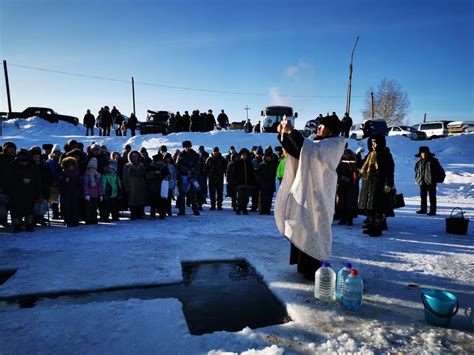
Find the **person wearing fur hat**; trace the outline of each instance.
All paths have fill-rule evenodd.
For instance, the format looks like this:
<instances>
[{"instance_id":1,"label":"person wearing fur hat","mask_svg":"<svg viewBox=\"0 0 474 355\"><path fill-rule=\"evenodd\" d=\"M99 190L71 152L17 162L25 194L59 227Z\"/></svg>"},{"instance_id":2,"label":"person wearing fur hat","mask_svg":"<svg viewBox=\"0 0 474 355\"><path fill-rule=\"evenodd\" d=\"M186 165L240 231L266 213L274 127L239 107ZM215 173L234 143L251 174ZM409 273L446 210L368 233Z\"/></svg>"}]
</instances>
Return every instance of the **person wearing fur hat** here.
<instances>
[{"instance_id":1,"label":"person wearing fur hat","mask_svg":"<svg viewBox=\"0 0 474 355\"><path fill-rule=\"evenodd\" d=\"M58 184L60 199L60 208L63 219L67 227L73 227L78 226L79 222L80 208L80 199L82 188L82 178L79 171L78 162L74 157L66 157L61 161L62 172L59 177Z\"/></svg>"},{"instance_id":2,"label":"person wearing fur hat","mask_svg":"<svg viewBox=\"0 0 474 355\"><path fill-rule=\"evenodd\" d=\"M185 215L185 205L186 207L185 199L187 198L191 205L194 215L200 215L199 209L198 196L200 186L198 180L200 168L200 162L199 155L193 150L191 141L182 141L183 150L179 154L176 164L178 180L179 195L177 201L179 211L178 215Z\"/></svg>"},{"instance_id":3,"label":"person wearing fur hat","mask_svg":"<svg viewBox=\"0 0 474 355\"><path fill-rule=\"evenodd\" d=\"M84 219L87 224L97 224L97 211L99 200L103 200L102 199L101 174L97 170L98 163L97 159L93 157L88 162L86 171L83 177L83 192L85 203L85 214Z\"/></svg>"},{"instance_id":4,"label":"person wearing fur hat","mask_svg":"<svg viewBox=\"0 0 474 355\"><path fill-rule=\"evenodd\" d=\"M253 165L250 159L250 153L248 149L242 148L239 153L240 158L235 162L235 166L233 174L233 182L235 185L237 197L237 205L236 214L239 215L242 213L246 216L248 213L247 206L249 201L249 197L252 191L252 187L254 186L256 181L255 176L255 170Z\"/></svg>"},{"instance_id":5,"label":"person wearing fur hat","mask_svg":"<svg viewBox=\"0 0 474 355\"><path fill-rule=\"evenodd\" d=\"M0 224L5 227L9 226L8 225L7 217L8 211L7 197L6 176L8 169L9 164L15 159L17 149L16 145L12 142L6 141L2 146L2 151L0 154L0 193L2 196L2 200L6 206L4 206L2 210L4 211L0 217Z\"/></svg>"},{"instance_id":6,"label":"person wearing fur hat","mask_svg":"<svg viewBox=\"0 0 474 355\"><path fill-rule=\"evenodd\" d=\"M431 153L428 146L421 146L418 153L414 156L419 158L415 166L415 179L420 188L420 193L421 203L420 210L416 211L417 214L421 214L436 215L437 204L436 195L436 189L437 183L443 182L445 177L445 172L438 160L434 156L435 154ZM427 209L427 199L429 193L430 210Z\"/></svg>"},{"instance_id":7,"label":"person wearing fur hat","mask_svg":"<svg viewBox=\"0 0 474 355\"><path fill-rule=\"evenodd\" d=\"M367 216L367 224L363 233L373 237L377 237L382 235L382 231L388 228L386 224L386 215L393 215L393 196L392 191L394 187L394 162L389 149L386 145L386 137L380 134L375 134L368 138L369 142L369 152L363 160L359 164L359 170L362 180L362 184L359 199L358 208L364 211Z\"/></svg>"},{"instance_id":8,"label":"person wearing fur hat","mask_svg":"<svg viewBox=\"0 0 474 355\"><path fill-rule=\"evenodd\" d=\"M210 210L215 210L217 205L217 210L222 210L223 197L224 177L226 171L227 163L226 159L222 156L220 152L218 147L214 147L211 155L206 159L204 171L205 171L209 180L209 189L210 199L211 205Z\"/></svg>"},{"instance_id":9,"label":"person wearing fur hat","mask_svg":"<svg viewBox=\"0 0 474 355\"><path fill-rule=\"evenodd\" d=\"M271 211L270 213L272 203L273 195L275 191L275 183L277 166L278 162L274 158L272 151L266 151L262 162L258 166L256 170L257 183L260 194L260 215L270 215Z\"/></svg>"},{"instance_id":10,"label":"person wearing fur hat","mask_svg":"<svg viewBox=\"0 0 474 355\"><path fill-rule=\"evenodd\" d=\"M140 152L133 150L129 153L128 160L129 162L124 166L123 175L123 184L124 190L127 194L128 201L128 205L130 209L130 220L142 219L145 215L144 209L146 193L146 182L145 177L146 173L146 169L144 165L140 160Z\"/></svg>"},{"instance_id":11,"label":"person wearing fur hat","mask_svg":"<svg viewBox=\"0 0 474 355\"><path fill-rule=\"evenodd\" d=\"M9 164L5 178L6 191L9 198L9 205L14 228L14 232L18 232L22 230L23 219L24 219L26 231L34 231L34 213L33 215L34 202L40 199L41 195L41 179L39 170L33 160L28 150L21 149L14 160ZM42 153L40 148L39 154Z\"/></svg>"},{"instance_id":12,"label":"person wearing fur hat","mask_svg":"<svg viewBox=\"0 0 474 355\"><path fill-rule=\"evenodd\" d=\"M100 207L100 218L102 222L109 222L109 216L111 215L113 221L119 221L119 212L121 204L122 191L123 189L122 185L121 180L117 174L118 165L116 161L110 161L101 177L101 184L103 195L104 200Z\"/></svg>"},{"instance_id":13,"label":"person wearing fur hat","mask_svg":"<svg viewBox=\"0 0 474 355\"><path fill-rule=\"evenodd\" d=\"M344 138L339 136L341 128L341 121L335 116L328 116L321 119L314 139L305 139L301 132L295 129L289 121L283 120L277 128L279 141L287 153L283 178L274 206L276 224L279 232L291 241L290 258L290 264L297 264L297 270L307 279L314 280L315 271L321 266L320 260L328 260L331 254L332 244L332 233L331 226L334 213L337 177L336 169L344 150Z\"/></svg>"}]
</instances>

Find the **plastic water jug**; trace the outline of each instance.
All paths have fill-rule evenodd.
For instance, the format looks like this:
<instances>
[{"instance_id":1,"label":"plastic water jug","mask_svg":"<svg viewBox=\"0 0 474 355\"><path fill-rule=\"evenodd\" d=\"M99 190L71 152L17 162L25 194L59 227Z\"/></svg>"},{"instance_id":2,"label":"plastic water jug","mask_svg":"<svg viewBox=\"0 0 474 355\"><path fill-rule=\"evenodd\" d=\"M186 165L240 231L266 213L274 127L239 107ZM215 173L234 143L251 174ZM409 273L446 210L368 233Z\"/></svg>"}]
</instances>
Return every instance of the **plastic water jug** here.
<instances>
[{"instance_id":1,"label":"plastic water jug","mask_svg":"<svg viewBox=\"0 0 474 355\"><path fill-rule=\"evenodd\" d=\"M342 301L344 307L350 310L356 310L360 309L362 304L363 290L363 282L356 269L352 269L350 274L346 279Z\"/></svg>"},{"instance_id":2,"label":"plastic water jug","mask_svg":"<svg viewBox=\"0 0 474 355\"><path fill-rule=\"evenodd\" d=\"M342 300L343 292L347 276L349 275L352 268L352 264L347 262L342 264L345 265L338 271L336 279L336 300Z\"/></svg>"},{"instance_id":3,"label":"plastic water jug","mask_svg":"<svg viewBox=\"0 0 474 355\"><path fill-rule=\"evenodd\" d=\"M315 287L314 292L315 298L324 302L331 302L335 301L335 286L336 276L335 272L331 269L329 261L324 261L322 266L316 271L315 276Z\"/></svg>"}]
</instances>

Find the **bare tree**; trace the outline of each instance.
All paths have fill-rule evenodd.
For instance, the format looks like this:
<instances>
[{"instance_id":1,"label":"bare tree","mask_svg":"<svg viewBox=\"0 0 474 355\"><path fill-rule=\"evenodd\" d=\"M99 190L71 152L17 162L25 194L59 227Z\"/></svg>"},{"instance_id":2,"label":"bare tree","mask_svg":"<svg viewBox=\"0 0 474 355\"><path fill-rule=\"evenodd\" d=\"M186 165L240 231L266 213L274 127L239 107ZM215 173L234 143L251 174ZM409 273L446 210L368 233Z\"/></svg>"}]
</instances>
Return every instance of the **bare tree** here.
<instances>
[{"instance_id":1,"label":"bare tree","mask_svg":"<svg viewBox=\"0 0 474 355\"><path fill-rule=\"evenodd\" d=\"M372 116L372 105L370 92L374 92L374 118L381 118L386 120L388 126L394 126L403 124L409 108L410 103L406 92L402 90L401 85L394 79L389 80L384 78L379 84L375 91L369 90L365 103L365 108L362 113L365 119L370 119Z\"/></svg>"}]
</instances>

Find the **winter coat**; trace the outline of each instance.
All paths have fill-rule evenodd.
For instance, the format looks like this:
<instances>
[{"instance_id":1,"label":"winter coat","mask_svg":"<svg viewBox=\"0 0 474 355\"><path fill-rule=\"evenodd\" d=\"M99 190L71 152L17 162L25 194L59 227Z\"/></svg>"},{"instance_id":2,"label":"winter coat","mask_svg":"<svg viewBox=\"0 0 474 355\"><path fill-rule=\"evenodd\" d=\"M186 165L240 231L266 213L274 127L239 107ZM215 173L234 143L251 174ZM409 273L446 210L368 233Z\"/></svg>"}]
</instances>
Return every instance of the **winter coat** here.
<instances>
[{"instance_id":1,"label":"winter coat","mask_svg":"<svg viewBox=\"0 0 474 355\"><path fill-rule=\"evenodd\" d=\"M193 113L191 117L190 118L190 123L189 130L192 132L198 132L200 128L200 115L197 113Z\"/></svg>"},{"instance_id":2,"label":"winter coat","mask_svg":"<svg viewBox=\"0 0 474 355\"><path fill-rule=\"evenodd\" d=\"M161 185L162 181L166 179L169 173L166 163L158 165L156 163L152 163L147 167L146 172L146 184L148 192L156 193L161 191Z\"/></svg>"},{"instance_id":3,"label":"winter coat","mask_svg":"<svg viewBox=\"0 0 474 355\"><path fill-rule=\"evenodd\" d=\"M233 176L233 181L235 186L244 185L251 185L251 186L255 185L256 180L255 177L255 170L253 166L251 161L247 159L241 159L235 162L235 168Z\"/></svg>"},{"instance_id":4,"label":"winter coat","mask_svg":"<svg viewBox=\"0 0 474 355\"><path fill-rule=\"evenodd\" d=\"M287 157L282 157L279 162L278 165L276 174L276 178L281 181L283 177L284 173L286 158Z\"/></svg>"},{"instance_id":5,"label":"winter coat","mask_svg":"<svg viewBox=\"0 0 474 355\"><path fill-rule=\"evenodd\" d=\"M336 210L341 211L354 211L354 215L356 214L357 210L359 183L359 176L357 167L356 156L350 149L346 149L342 158L336 170L338 175L336 198Z\"/></svg>"},{"instance_id":6,"label":"winter coat","mask_svg":"<svg viewBox=\"0 0 474 355\"><path fill-rule=\"evenodd\" d=\"M208 152L204 151L199 153L198 152L200 165L199 176L206 176L206 162L210 155Z\"/></svg>"},{"instance_id":7,"label":"winter coat","mask_svg":"<svg viewBox=\"0 0 474 355\"><path fill-rule=\"evenodd\" d=\"M415 166L415 176L416 182L419 186L423 185L430 186L436 186L437 184L436 178L442 168L438 160L431 155L425 159L420 158L417 162Z\"/></svg>"},{"instance_id":8,"label":"winter coat","mask_svg":"<svg viewBox=\"0 0 474 355\"><path fill-rule=\"evenodd\" d=\"M85 114L83 121L84 126L88 128L92 128L94 127L96 122L95 123L95 118L93 114L92 113L89 113Z\"/></svg>"},{"instance_id":9,"label":"winter coat","mask_svg":"<svg viewBox=\"0 0 474 355\"><path fill-rule=\"evenodd\" d=\"M116 173L107 172L101 176L101 186L103 195L105 199L116 198L121 198L123 189L121 181Z\"/></svg>"},{"instance_id":10,"label":"winter coat","mask_svg":"<svg viewBox=\"0 0 474 355\"><path fill-rule=\"evenodd\" d=\"M304 138L298 159L288 153L286 160L284 175L275 203L275 219L277 227L280 233L291 241L293 245L301 251L318 260L329 260L332 247L332 230L331 225L333 218L335 205L334 203L337 178L336 169L344 150L344 139L340 137L332 137L315 141ZM285 135L282 141L286 150L286 141L289 135Z\"/></svg>"},{"instance_id":11,"label":"winter coat","mask_svg":"<svg viewBox=\"0 0 474 355\"><path fill-rule=\"evenodd\" d=\"M229 121L228 116L224 113L220 113L217 118L217 120L219 124L221 127L225 127L229 125Z\"/></svg>"},{"instance_id":12,"label":"winter coat","mask_svg":"<svg viewBox=\"0 0 474 355\"><path fill-rule=\"evenodd\" d=\"M200 172L200 156L191 148L188 153L186 150L181 151L178 157L176 165L177 169L177 174L181 176L187 176L189 170L191 173L191 177L198 177Z\"/></svg>"},{"instance_id":13,"label":"winter coat","mask_svg":"<svg viewBox=\"0 0 474 355\"><path fill-rule=\"evenodd\" d=\"M146 172L145 166L141 162L135 165L130 162L125 165L123 173L123 180L124 190L128 193L129 201L129 206L141 206L145 204L146 186L145 176Z\"/></svg>"},{"instance_id":14,"label":"winter coat","mask_svg":"<svg viewBox=\"0 0 474 355\"><path fill-rule=\"evenodd\" d=\"M9 164L6 174L5 192L9 197L9 204L12 215L25 216L33 213L33 209L34 201L39 199L41 196L41 181L40 170L31 159L26 166L21 166L17 158Z\"/></svg>"},{"instance_id":15,"label":"winter coat","mask_svg":"<svg viewBox=\"0 0 474 355\"><path fill-rule=\"evenodd\" d=\"M38 167L40 173L41 183L41 198L44 199L48 200L50 195L50 187L52 186L53 182L53 178L51 170L49 166L45 163L41 162L37 167Z\"/></svg>"},{"instance_id":16,"label":"winter coat","mask_svg":"<svg viewBox=\"0 0 474 355\"><path fill-rule=\"evenodd\" d=\"M216 121L214 116L211 112L211 114L207 114L206 127L207 125L207 131L213 131L216 125Z\"/></svg>"},{"instance_id":17,"label":"winter coat","mask_svg":"<svg viewBox=\"0 0 474 355\"><path fill-rule=\"evenodd\" d=\"M131 130L135 130L137 125L137 120L136 115L135 117L134 115L129 117L127 125Z\"/></svg>"},{"instance_id":18,"label":"winter coat","mask_svg":"<svg viewBox=\"0 0 474 355\"><path fill-rule=\"evenodd\" d=\"M101 113L101 121L100 123L102 128L106 128L112 125L112 117L111 113L107 110L103 110Z\"/></svg>"},{"instance_id":19,"label":"winter coat","mask_svg":"<svg viewBox=\"0 0 474 355\"><path fill-rule=\"evenodd\" d=\"M256 171L257 182L259 187L262 191L271 192L275 192L275 183L277 166L273 160L267 161L263 160L259 165Z\"/></svg>"},{"instance_id":20,"label":"winter coat","mask_svg":"<svg viewBox=\"0 0 474 355\"><path fill-rule=\"evenodd\" d=\"M0 192L2 192L6 193L7 185L6 187L7 177L7 171L8 173L10 163L14 161L15 157L16 156L10 155L6 155L2 153L0 153Z\"/></svg>"},{"instance_id":21,"label":"winter coat","mask_svg":"<svg viewBox=\"0 0 474 355\"><path fill-rule=\"evenodd\" d=\"M370 152L365 158L363 162L364 163L369 159L371 154L376 154L373 169L369 174L364 176L363 172L361 172L362 179L362 185L359 200L359 208L374 213L388 213L392 215L393 211L387 211L387 207L389 204L389 199L392 195L384 192L384 186L393 187L394 185L394 162L391 154L388 148L383 147L375 152Z\"/></svg>"},{"instance_id":22,"label":"winter coat","mask_svg":"<svg viewBox=\"0 0 474 355\"><path fill-rule=\"evenodd\" d=\"M102 196L102 194L101 175L95 170L87 169L87 170L83 177L83 192L84 196L89 196L92 198L97 198L101 196Z\"/></svg>"},{"instance_id":23,"label":"winter coat","mask_svg":"<svg viewBox=\"0 0 474 355\"><path fill-rule=\"evenodd\" d=\"M58 184L60 196L61 205L72 206L77 206L79 209L79 199L81 194L82 188L82 178L77 167L73 170L66 170L61 173L58 180ZM63 209L63 207L60 208Z\"/></svg>"},{"instance_id":24,"label":"winter coat","mask_svg":"<svg viewBox=\"0 0 474 355\"><path fill-rule=\"evenodd\" d=\"M50 170L51 174L51 180L52 178L51 185L49 191L49 202L52 203L57 203L59 200L59 179L61 172L61 168L58 163L54 160L49 158L46 162L46 163Z\"/></svg>"},{"instance_id":25,"label":"winter coat","mask_svg":"<svg viewBox=\"0 0 474 355\"><path fill-rule=\"evenodd\" d=\"M190 115L185 113L182 117L181 130L181 131L188 132L190 131L191 120Z\"/></svg>"},{"instance_id":26,"label":"winter coat","mask_svg":"<svg viewBox=\"0 0 474 355\"><path fill-rule=\"evenodd\" d=\"M177 184L177 178L176 169L176 165L171 163L167 163L167 167L169 172L168 176L169 184L169 190L174 189Z\"/></svg>"},{"instance_id":27,"label":"winter coat","mask_svg":"<svg viewBox=\"0 0 474 355\"><path fill-rule=\"evenodd\" d=\"M227 160L220 154L216 156L212 155L208 157L205 163L205 170L210 182L219 181L223 181L224 176L226 172L227 164Z\"/></svg>"}]
</instances>

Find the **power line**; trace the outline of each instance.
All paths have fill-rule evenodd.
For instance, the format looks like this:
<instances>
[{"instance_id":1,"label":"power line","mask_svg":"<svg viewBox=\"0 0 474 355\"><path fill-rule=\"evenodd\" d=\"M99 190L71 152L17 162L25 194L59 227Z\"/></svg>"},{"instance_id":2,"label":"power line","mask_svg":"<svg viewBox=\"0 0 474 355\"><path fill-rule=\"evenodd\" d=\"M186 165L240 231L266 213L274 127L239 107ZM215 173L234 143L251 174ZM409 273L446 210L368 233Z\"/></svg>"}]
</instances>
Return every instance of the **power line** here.
<instances>
[{"instance_id":1,"label":"power line","mask_svg":"<svg viewBox=\"0 0 474 355\"><path fill-rule=\"evenodd\" d=\"M135 84L140 85L172 89L192 91L213 93L237 95L256 96L269 96L265 93L247 92L234 91L216 90L209 89L168 85L142 82L135 82ZM17 64L13 64L9 63L9 66L12 66L27 69L53 73L94 79L125 83L130 84L132 80L127 80L111 78L93 75L63 71ZM294 98L341 98L346 96L338 95L295 95L279 94L280 96ZM353 96L362 98L366 96Z\"/></svg>"}]
</instances>

